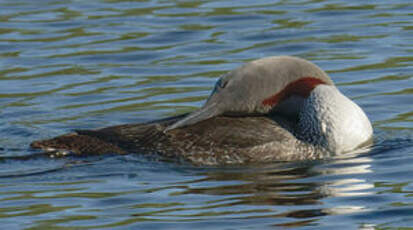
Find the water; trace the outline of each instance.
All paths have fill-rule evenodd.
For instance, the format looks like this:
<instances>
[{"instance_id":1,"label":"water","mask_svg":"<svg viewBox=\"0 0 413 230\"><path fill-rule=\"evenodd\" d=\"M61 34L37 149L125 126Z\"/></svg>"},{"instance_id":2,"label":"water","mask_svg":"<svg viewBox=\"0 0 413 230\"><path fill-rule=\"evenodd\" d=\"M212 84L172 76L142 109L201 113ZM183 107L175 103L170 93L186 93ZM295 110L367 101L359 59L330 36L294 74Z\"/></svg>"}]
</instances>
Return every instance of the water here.
<instances>
[{"instance_id":1,"label":"water","mask_svg":"<svg viewBox=\"0 0 413 230\"><path fill-rule=\"evenodd\" d=\"M405 0L379 1L170 1L74 0L58 1L0 0L0 222L3 229L132 229L274 229L281 228L324 229L389 229L413 226L413 106L413 5ZM131 122L141 122L194 110L202 104L219 75L253 59L274 55L295 55L311 60L326 70L344 93L358 103L367 113L374 125L376 144L370 153L344 159L230 167L204 168L149 159L138 155L51 159L33 157L34 152L27 147L31 141L55 136L77 128L94 128Z\"/></svg>"}]
</instances>

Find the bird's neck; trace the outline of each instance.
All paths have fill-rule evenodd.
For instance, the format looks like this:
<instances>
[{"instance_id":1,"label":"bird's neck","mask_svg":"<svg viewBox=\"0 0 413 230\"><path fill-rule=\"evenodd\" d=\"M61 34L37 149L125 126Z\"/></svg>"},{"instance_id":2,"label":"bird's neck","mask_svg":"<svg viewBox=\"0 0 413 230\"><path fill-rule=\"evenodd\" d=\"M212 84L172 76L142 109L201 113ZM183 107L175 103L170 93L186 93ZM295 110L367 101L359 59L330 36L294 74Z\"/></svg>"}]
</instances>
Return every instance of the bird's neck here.
<instances>
[{"instance_id":1,"label":"bird's neck","mask_svg":"<svg viewBox=\"0 0 413 230\"><path fill-rule=\"evenodd\" d=\"M296 131L299 137L312 144L321 146L329 151L339 154L351 151L371 141L373 131L369 120L361 108L347 97L340 93L336 87L325 85L320 85L315 88L304 102L299 113L299 120Z\"/></svg>"}]
</instances>

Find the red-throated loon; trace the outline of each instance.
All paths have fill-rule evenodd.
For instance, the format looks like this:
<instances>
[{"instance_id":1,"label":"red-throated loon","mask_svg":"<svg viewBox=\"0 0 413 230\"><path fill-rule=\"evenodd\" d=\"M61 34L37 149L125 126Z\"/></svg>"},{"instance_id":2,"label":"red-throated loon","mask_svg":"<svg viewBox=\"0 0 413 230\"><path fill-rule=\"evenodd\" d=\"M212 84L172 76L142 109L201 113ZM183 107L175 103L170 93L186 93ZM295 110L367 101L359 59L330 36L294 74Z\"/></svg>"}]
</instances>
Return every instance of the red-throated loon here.
<instances>
[{"instance_id":1,"label":"red-throated loon","mask_svg":"<svg viewBox=\"0 0 413 230\"><path fill-rule=\"evenodd\" d=\"M245 64L224 75L218 80L212 93L204 105L198 110L189 114L141 124L127 124L95 130L81 130L51 139L33 142L30 146L52 152L81 154L86 155L108 153L132 153L157 154L163 157L188 161L200 165L231 164L313 159L342 154L352 151L371 142L373 130L369 120L361 108L339 91L326 73L314 64L301 58L285 56L277 56L259 59Z\"/></svg>"}]
</instances>

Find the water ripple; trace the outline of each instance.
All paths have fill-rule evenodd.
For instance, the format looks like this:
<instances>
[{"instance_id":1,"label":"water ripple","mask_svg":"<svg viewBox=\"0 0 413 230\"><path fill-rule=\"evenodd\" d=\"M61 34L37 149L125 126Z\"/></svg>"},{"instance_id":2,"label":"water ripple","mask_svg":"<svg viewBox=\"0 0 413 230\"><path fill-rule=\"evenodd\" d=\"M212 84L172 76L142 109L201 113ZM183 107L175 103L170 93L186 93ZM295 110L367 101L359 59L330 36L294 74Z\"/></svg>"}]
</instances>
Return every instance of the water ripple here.
<instances>
[{"instance_id":1,"label":"water ripple","mask_svg":"<svg viewBox=\"0 0 413 230\"><path fill-rule=\"evenodd\" d=\"M122 0L56 1L2 0L0 5L0 82L0 219L3 228L127 228L225 229L320 228L362 229L411 227L413 223L411 218L413 189L410 165L413 161L412 135L413 113L411 108L413 64L411 4L403 0L380 2L289 0L275 1L126 1ZM357 102L367 113L375 127L375 145L369 153L317 162L300 162L229 168L199 168L183 164L174 164L143 156L110 156L79 159L75 157L59 158L38 157L26 148L32 140L50 137L79 128L93 128L131 122L139 122L191 111L200 106L207 97L217 77L249 60L271 55L296 55L313 61L328 72L342 92Z\"/></svg>"}]
</instances>

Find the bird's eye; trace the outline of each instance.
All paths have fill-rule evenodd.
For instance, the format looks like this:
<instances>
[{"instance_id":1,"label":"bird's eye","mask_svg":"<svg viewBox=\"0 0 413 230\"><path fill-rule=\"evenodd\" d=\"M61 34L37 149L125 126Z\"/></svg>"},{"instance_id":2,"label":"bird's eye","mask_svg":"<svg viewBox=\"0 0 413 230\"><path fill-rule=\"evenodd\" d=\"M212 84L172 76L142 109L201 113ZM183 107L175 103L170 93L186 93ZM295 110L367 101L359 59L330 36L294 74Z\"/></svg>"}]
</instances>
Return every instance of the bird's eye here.
<instances>
[{"instance_id":1,"label":"bird's eye","mask_svg":"<svg viewBox=\"0 0 413 230\"><path fill-rule=\"evenodd\" d=\"M229 81L222 78L219 78L215 85L214 90L213 88L212 94L213 94L222 89L224 89L227 85Z\"/></svg>"},{"instance_id":2,"label":"bird's eye","mask_svg":"<svg viewBox=\"0 0 413 230\"><path fill-rule=\"evenodd\" d=\"M221 88L225 88L227 86L228 82L229 81L224 81L220 79L219 82L220 89Z\"/></svg>"}]
</instances>

